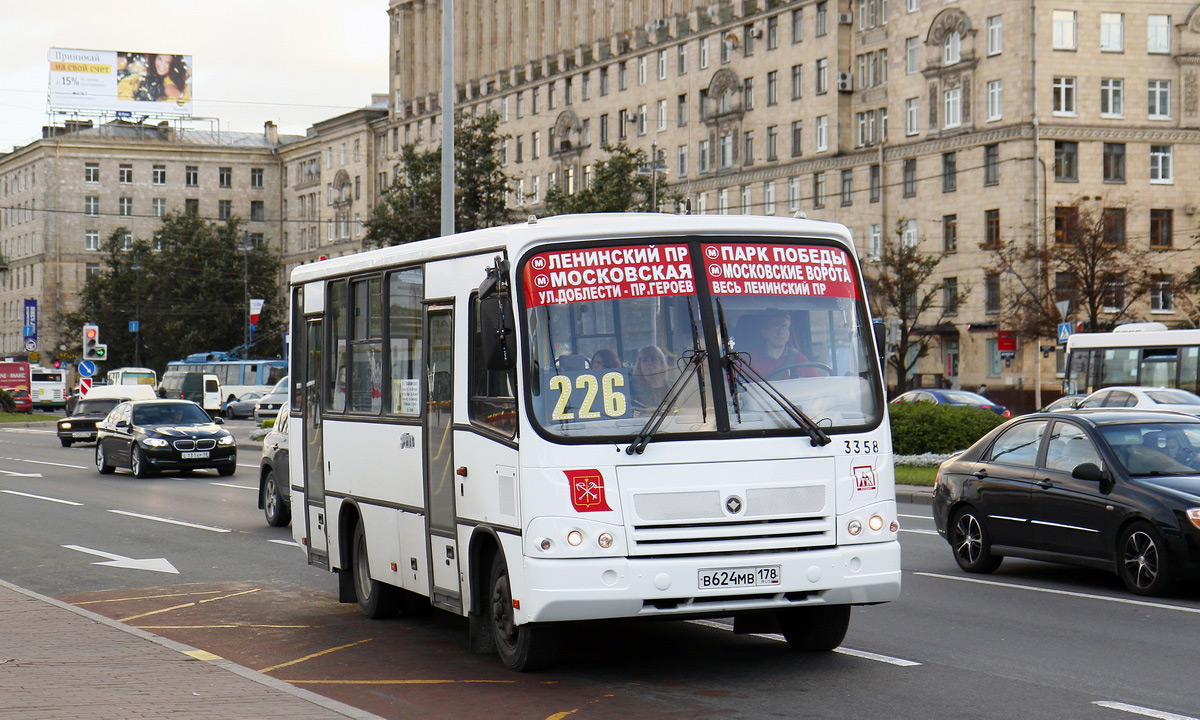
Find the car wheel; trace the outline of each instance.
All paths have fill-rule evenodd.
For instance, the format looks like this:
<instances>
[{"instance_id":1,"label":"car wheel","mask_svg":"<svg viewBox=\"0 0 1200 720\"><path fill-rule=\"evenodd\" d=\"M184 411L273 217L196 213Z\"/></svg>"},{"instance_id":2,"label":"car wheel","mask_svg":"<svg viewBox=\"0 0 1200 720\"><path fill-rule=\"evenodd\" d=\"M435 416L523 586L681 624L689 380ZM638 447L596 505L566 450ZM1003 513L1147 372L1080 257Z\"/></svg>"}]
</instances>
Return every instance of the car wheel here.
<instances>
[{"instance_id":1,"label":"car wheel","mask_svg":"<svg viewBox=\"0 0 1200 720\"><path fill-rule=\"evenodd\" d=\"M851 605L823 605L817 606L779 609L776 613L781 632L792 650L804 652L826 652L837 648L843 641L848 629L851 611Z\"/></svg>"},{"instance_id":2,"label":"car wheel","mask_svg":"<svg viewBox=\"0 0 1200 720\"><path fill-rule=\"evenodd\" d=\"M131 454L131 459L130 468L135 477L140 478L147 478L152 476L154 472L142 449L135 445Z\"/></svg>"},{"instance_id":3,"label":"car wheel","mask_svg":"<svg viewBox=\"0 0 1200 720\"><path fill-rule=\"evenodd\" d=\"M360 519L355 528L352 546L352 569L356 593L359 606L365 616L374 619L388 617L394 613L397 602L396 587L371 579L364 526Z\"/></svg>"},{"instance_id":4,"label":"car wheel","mask_svg":"<svg viewBox=\"0 0 1200 720\"><path fill-rule=\"evenodd\" d=\"M98 442L96 446L95 457L95 464L100 474L111 474L116 470L113 465L108 464L103 444Z\"/></svg>"},{"instance_id":5,"label":"car wheel","mask_svg":"<svg viewBox=\"0 0 1200 720\"><path fill-rule=\"evenodd\" d=\"M1132 525L1122 534L1119 550L1119 574L1128 590L1138 595L1155 596L1169 595L1174 589L1174 579L1171 573L1169 559L1165 544L1161 537L1153 527L1146 523L1139 522Z\"/></svg>"},{"instance_id":6,"label":"car wheel","mask_svg":"<svg viewBox=\"0 0 1200 720\"><path fill-rule=\"evenodd\" d=\"M216 468L219 476L225 477L232 476L236 471L236 462L224 466L220 466Z\"/></svg>"},{"instance_id":7,"label":"car wheel","mask_svg":"<svg viewBox=\"0 0 1200 720\"><path fill-rule=\"evenodd\" d=\"M268 469L263 482L262 493L262 501L264 512L268 525L275 527L286 526L290 520L290 509L284 500L276 482L276 477L273 469Z\"/></svg>"},{"instance_id":8,"label":"car wheel","mask_svg":"<svg viewBox=\"0 0 1200 720\"><path fill-rule=\"evenodd\" d=\"M60 438L60 442L63 447L71 447L73 442L72 440L65 438Z\"/></svg>"},{"instance_id":9,"label":"car wheel","mask_svg":"<svg viewBox=\"0 0 1200 720\"><path fill-rule=\"evenodd\" d=\"M964 508L955 515L950 527L948 538L958 565L965 571L975 573L991 573L999 567L1003 557L991 554L990 539L982 522L974 509Z\"/></svg>"},{"instance_id":10,"label":"car wheel","mask_svg":"<svg viewBox=\"0 0 1200 720\"><path fill-rule=\"evenodd\" d=\"M532 671L546 667L553 660L556 653L555 635L552 628L534 623L519 625L515 623L509 578L504 557L498 551L493 560L490 576L490 616L494 642L500 657L506 667L519 672Z\"/></svg>"}]
</instances>

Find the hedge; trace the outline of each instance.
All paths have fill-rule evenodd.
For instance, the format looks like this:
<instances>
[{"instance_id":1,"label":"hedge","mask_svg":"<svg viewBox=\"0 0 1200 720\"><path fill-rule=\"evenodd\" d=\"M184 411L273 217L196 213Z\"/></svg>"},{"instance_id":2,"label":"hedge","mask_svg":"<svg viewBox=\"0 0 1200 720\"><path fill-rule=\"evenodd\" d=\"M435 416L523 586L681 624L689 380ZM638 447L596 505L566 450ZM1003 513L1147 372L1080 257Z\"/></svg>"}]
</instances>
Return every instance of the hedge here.
<instances>
[{"instance_id":1,"label":"hedge","mask_svg":"<svg viewBox=\"0 0 1200 720\"><path fill-rule=\"evenodd\" d=\"M991 411L967 406L943 405L928 403L903 403L889 405L894 453L898 455L916 455L926 453L949 453L965 449L993 428L1004 422L1005 418Z\"/></svg>"}]
</instances>

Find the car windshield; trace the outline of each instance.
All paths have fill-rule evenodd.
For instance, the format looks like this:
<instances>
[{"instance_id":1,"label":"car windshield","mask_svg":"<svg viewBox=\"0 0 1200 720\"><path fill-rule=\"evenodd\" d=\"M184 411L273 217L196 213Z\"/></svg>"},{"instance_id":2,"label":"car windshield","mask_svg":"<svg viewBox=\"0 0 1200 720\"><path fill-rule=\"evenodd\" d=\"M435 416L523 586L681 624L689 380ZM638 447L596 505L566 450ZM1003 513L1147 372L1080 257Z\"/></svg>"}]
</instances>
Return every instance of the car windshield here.
<instances>
[{"instance_id":1,"label":"car windshield","mask_svg":"<svg viewBox=\"0 0 1200 720\"><path fill-rule=\"evenodd\" d=\"M963 391L943 391L942 394L948 404L981 405L989 405L994 404L988 399L975 393Z\"/></svg>"},{"instance_id":2,"label":"car windshield","mask_svg":"<svg viewBox=\"0 0 1200 720\"><path fill-rule=\"evenodd\" d=\"M287 394L289 378L286 376L277 382L271 390L269 394Z\"/></svg>"},{"instance_id":3,"label":"car windshield","mask_svg":"<svg viewBox=\"0 0 1200 720\"><path fill-rule=\"evenodd\" d=\"M523 268L532 416L546 431L566 437L635 436L654 414L661 422L654 435L788 429L797 433L807 432L795 409L825 429L859 428L879 422L881 401L871 351L873 346L850 254L836 247L774 243L714 242L612 247L538 253L528 258Z\"/></svg>"},{"instance_id":4,"label":"car windshield","mask_svg":"<svg viewBox=\"0 0 1200 720\"><path fill-rule=\"evenodd\" d=\"M1146 395L1157 404L1171 404L1200 405L1200 396L1184 390L1174 389L1146 391Z\"/></svg>"},{"instance_id":5,"label":"car windshield","mask_svg":"<svg viewBox=\"0 0 1200 720\"><path fill-rule=\"evenodd\" d=\"M1122 465L1132 476L1183 475L1200 474L1200 423L1139 423L1105 426L1099 428L1102 436Z\"/></svg>"},{"instance_id":6,"label":"car windshield","mask_svg":"<svg viewBox=\"0 0 1200 720\"><path fill-rule=\"evenodd\" d=\"M110 399L99 399L89 400L85 399L78 401L74 411L76 415L93 414L106 414L112 410L121 400L114 398Z\"/></svg>"},{"instance_id":7,"label":"car windshield","mask_svg":"<svg viewBox=\"0 0 1200 720\"><path fill-rule=\"evenodd\" d=\"M165 403L138 406L134 408L132 419L134 425L144 426L167 425L184 425L207 424L212 422L208 415L197 405L188 403Z\"/></svg>"}]
</instances>

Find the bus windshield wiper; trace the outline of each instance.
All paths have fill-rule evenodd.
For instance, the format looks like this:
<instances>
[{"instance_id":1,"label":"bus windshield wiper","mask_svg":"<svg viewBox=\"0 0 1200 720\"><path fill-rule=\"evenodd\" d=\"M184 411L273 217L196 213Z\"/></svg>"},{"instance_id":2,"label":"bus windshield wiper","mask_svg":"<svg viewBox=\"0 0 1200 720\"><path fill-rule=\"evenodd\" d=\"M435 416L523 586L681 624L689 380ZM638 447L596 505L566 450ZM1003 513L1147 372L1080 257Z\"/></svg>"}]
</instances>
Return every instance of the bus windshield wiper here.
<instances>
[{"instance_id":1,"label":"bus windshield wiper","mask_svg":"<svg viewBox=\"0 0 1200 720\"><path fill-rule=\"evenodd\" d=\"M699 371L707 354L705 350L697 350L692 352L683 371L666 393L656 408L651 414L646 423L626 449L627 454L642 454L649 443L664 421L668 413L678 400L691 375Z\"/></svg>"},{"instance_id":2,"label":"bus windshield wiper","mask_svg":"<svg viewBox=\"0 0 1200 720\"><path fill-rule=\"evenodd\" d=\"M721 346L726 374L726 378L729 386L733 408L739 423L741 422L739 391L739 385L740 379L734 371L733 366L728 360L731 356L736 355L733 341L730 337L727 328L721 298L717 297L715 301L718 313L718 320L721 337Z\"/></svg>"},{"instance_id":3,"label":"bus windshield wiper","mask_svg":"<svg viewBox=\"0 0 1200 720\"><path fill-rule=\"evenodd\" d=\"M741 353L727 352L724 359L729 372L733 375L747 378L762 388L764 393L778 404L785 414L808 434L812 446L821 447L830 443L831 439L825 431L775 386L744 360Z\"/></svg>"}]
</instances>

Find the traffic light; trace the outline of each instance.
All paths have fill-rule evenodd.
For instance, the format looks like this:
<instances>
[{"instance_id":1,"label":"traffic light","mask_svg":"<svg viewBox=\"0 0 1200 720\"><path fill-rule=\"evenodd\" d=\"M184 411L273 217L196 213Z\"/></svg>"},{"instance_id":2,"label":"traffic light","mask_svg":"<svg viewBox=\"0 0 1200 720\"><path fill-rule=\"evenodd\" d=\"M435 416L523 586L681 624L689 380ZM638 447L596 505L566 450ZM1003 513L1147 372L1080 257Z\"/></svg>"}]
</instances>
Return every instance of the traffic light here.
<instances>
[{"instance_id":1,"label":"traffic light","mask_svg":"<svg viewBox=\"0 0 1200 720\"><path fill-rule=\"evenodd\" d=\"M107 345L99 342L99 329L98 325L88 323L83 326L82 337L82 359L87 360L102 361L106 359L107 353Z\"/></svg>"}]
</instances>

